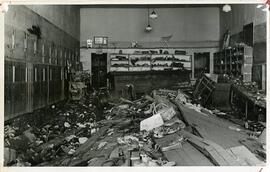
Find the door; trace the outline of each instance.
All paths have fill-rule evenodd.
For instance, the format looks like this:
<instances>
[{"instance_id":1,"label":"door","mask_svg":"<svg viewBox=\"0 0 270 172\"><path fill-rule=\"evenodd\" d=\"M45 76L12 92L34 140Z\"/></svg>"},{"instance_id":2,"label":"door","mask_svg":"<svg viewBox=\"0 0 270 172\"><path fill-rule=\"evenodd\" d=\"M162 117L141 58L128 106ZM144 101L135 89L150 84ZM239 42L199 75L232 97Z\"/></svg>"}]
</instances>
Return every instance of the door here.
<instances>
[{"instance_id":1,"label":"door","mask_svg":"<svg viewBox=\"0 0 270 172\"><path fill-rule=\"evenodd\" d=\"M207 73L211 72L210 71L210 52L204 52L200 53L194 53L194 76L195 78L199 77L202 72Z\"/></svg>"},{"instance_id":2,"label":"door","mask_svg":"<svg viewBox=\"0 0 270 172\"><path fill-rule=\"evenodd\" d=\"M101 88L102 87L106 87L107 85L107 53L99 54L93 53L91 54L92 60L92 66L91 64L92 70L92 84L95 89Z\"/></svg>"}]
</instances>

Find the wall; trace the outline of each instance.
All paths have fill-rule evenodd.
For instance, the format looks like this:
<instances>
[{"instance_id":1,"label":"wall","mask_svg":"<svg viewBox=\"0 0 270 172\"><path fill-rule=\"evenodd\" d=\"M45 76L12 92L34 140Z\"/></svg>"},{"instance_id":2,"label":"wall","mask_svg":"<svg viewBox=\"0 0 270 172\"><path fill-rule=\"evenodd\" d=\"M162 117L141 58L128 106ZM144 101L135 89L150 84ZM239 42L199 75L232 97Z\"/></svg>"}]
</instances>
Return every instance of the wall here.
<instances>
[{"instance_id":1,"label":"wall","mask_svg":"<svg viewBox=\"0 0 270 172\"><path fill-rule=\"evenodd\" d=\"M78 6L74 5L27 5L27 7L47 20L64 31L68 34L79 40L80 38L80 28L79 30L80 22L80 11L79 13L80 8Z\"/></svg>"},{"instance_id":2,"label":"wall","mask_svg":"<svg viewBox=\"0 0 270 172\"><path fill-rule=\"evenodd\" d=\"M130 54L137 50L143 50L141 49L135 49L127 48L123 49L117 48L112 49L112 48L103 49L95 48L88 49L84 48L81 48L80 51L80 61L81 61L83 66L83 70L89 70L91 74L91 53L106 53L108 54L107 61L107 71L111 70L110 69L110 67L109 54L114 53L118 53L120 49L125 55L125 53ZM172 48L163 48L161 49L166 50L171 54L173 54L175 50L185 50L187 53L187 55L191 55L192 60L194 61L194 53L205 52L210 52L210 73L213 73L213 53L218 51L219 49L216 47L212 47L214 48L176 48L178 49ZM156 49L152 48L151 50L158 50L160 49Z\"/></svg>"},{"instance_id":3,"label":"wall","mask_svg":"<svg viewBox=\"0 0 270 172\"><path fill-rule=\"evenodd\" d=\"M262 8L257 8L257 4L242 4L240 5L231 5L232 9L231 12L226 13L221 11L220 16L220 33L222 38L228 28L231 32L231 43L238 42L242 42L243 40L241 34L244 25L248 24L253 22L253 73L252 80L257 82L262 89L265 90L266 84L266 79L265 81L266 75L266 12L261 9Z\"/></svg>"},{"instance_id":4,"label":"wall","mask_svg":"<svg viewBox=\"0 0 270 172\"><path fill-rule=\"evenodd\" d=\"M5 45L4 49L5 59L5 120L12 118L25 113L31 112L34 110L59 101L64 99L67 94L64 90L67 86L67 63L71 63L73 68L79 55L79 40L67 33L71 30L64 30L59 27L26 6L17 6L9 6L9 11L5 13L4 20L5 31L4 35ZM41 30L41 39L37 39L35 35L29 33L27 29L32 27L32 25L38 25ZM60 16L55 15L54 18L58 18L65 20L69 20L68 17L64 19ZM48 12L52 12L50 9Z\"/></svg>"},{"instance_id":5,"label":"wall","mask_svg":"<svg viewBox=\"0 0 270 172\"><path fill-rule=\"evenodd\" d=\"M80 8L80 36L81 46L86 45L86 39L93 39L94 36L109 36L109 43L113 43L117 47L123 47L130 46L130 41L137 41L144 47L160 47L165 45L161 43L161 37L173 35L169 43L169 47L201 47L205 46L210 47L216 46L220 36L219 29L219 7L187 8L156 8L155 10L159 17L155 19L150 19L150 24L153 28L152 32L146 33L144 29L147 25L147 8L111 8Z\"/></svg>"},{"instance_id":6,"label":"wall","mask_svg":"<svg viewBox=\"0 0 270 172\"><path fill-rule=\"evenodd\" d=\"M213 53L218 51L219 39L220 39L219 18L219 7L183 8L156 8L155 10L159 17L155 19L150 19L150 24L154 29L148 33L144 30L147 25L147 8L109 8L101 8L93 7L91 8L81 8L80 11L80 44L81 48L80 53L80 58L83 64L83 70L91 70L91 54L101 50L99 49L85 49L86 43L86 39L93 39L94 36L108 36L109 42L108 47L103 47L103 52L108 54L117 52L121 49L127 53L131 53L137 49L130 49L131 45L131 42L138 41L140 48L154 48L167 49L173 53L175 49L179 49L186 50L189 55L193 56L195 52L210 52L210 72L213 73ZM168 36L173 35L167 44L161 41L161 37ZM108 72L110 67L108 62ZM149 12L153 12L151 8Z\"/></svg>"}]
</instances>

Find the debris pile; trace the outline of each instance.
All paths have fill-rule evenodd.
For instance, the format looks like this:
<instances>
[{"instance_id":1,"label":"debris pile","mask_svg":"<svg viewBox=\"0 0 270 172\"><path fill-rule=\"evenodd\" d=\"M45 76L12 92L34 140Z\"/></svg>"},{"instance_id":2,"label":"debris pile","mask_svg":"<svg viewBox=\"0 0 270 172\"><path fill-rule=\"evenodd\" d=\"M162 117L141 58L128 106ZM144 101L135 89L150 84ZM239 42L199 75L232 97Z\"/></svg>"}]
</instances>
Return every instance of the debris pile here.
<instances>
[{"instance_id":1,"label":"debris pile","mask_svg":"<svg viewBox=\"0 0 270 172\"><path fill-rule=\"evenodd\" d=\"M206 135L203 129L187 120L185 112L196 113L201 116L216 123L230 134L236 132L239 137L239 133L244 131L233 126L228 126L221 121L216 122L219 115L223 113L217 110L210 110L203 107L199 104L193 104L192 98L180 90L170 90L162 89L158 90L154 90L151 95L144 95L139 99L131 101L124 98L119 99L121 102L112 102L107 96L105 105L103 98L85 97L77 101L68 102L61 108L56 107L56 116L45 124L40 126L32 125L18 135L16 126L8 125L5 126L5 164L15 166L173 166L178 165L178 159L172 159L167 155L172 151L180 150L189 145L194 145L193 152L207 157L213 165L242 165L247 163L243 161L239 162L229 162L228 158L233 161L237 159L224 148L205 137ZM221 157L216 157L223 155L226 161L219 161ZM236 154L237 148L230 150Z\"/></svg>"},{"instance_id":2,"label":"debris pile","mask_svg":"<svg viewBox=\"0 0 270 172\"><path fill-rule=\"evenodd\" d=\"M62 106L52 105L48 111L48 109L38 110L39 113L47 113L47 116L51 117L42 123L34 122L28 120L29 123L23 126L19 123L24 119L16 119L8 125L5 125L5 135L4 135L6 155L13 158L5 159L5 165L24 166L37 165L43 162L54 159L64 154L72 154L76 148L85 142L86 138L90 137L94 133L99 129L96 122L97 111L96 106L92 104L93 98L86 97L78 101L71 101L67 102ZM16 152L16 156L12 155ZM29 117L33 119L33 116Z\"/></svg>"}]
</instances>

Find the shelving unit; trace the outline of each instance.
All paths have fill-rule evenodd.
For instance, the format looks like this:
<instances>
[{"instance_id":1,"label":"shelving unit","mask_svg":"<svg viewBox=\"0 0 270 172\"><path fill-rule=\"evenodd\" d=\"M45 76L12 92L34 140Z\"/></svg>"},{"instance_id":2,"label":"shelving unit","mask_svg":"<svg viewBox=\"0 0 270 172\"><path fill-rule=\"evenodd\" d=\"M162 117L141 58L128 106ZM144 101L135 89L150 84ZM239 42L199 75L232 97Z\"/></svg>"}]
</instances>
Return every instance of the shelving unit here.
<instances>
[{"instance_id":1,"label":"shelving unit","mask_svg":"<svg viewBox=\"0 0 270 172\"><path fill-rule=\"evenodd\" d=\"M219 52L214 53L214 73L219 74L227 74L233 76L238 77L242 76L244 82L251 82L252 70L253 55L252 57L253 48L246 45L236 45L236 46L229 48L226 49Z\"/></svg>"},{"instance_id":2,"label":"shelving unit","mask_svg":"<svg viewBox=\"0 0 270 172\"><path fill-rule=\"evenodd\" d=\"M190 55L168 54L110 54L110 72L114 72L117 71L121 72L128 71L154 71L173 70L178 70L182 69L187 70L191 70L191 57Z\"/></svg>"}]
</instances>

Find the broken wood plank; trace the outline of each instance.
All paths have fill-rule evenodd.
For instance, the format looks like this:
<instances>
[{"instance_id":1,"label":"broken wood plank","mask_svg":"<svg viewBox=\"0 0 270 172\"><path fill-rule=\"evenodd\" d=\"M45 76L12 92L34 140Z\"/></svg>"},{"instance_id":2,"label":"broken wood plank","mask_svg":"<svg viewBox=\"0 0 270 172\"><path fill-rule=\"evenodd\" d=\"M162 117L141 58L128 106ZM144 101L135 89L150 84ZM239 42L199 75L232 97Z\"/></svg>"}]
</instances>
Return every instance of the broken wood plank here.
<instances>
[{"instance_id":1,"label":"broken wood plank","mask_svg":"<svg viewBox=\"0 0 270 172\"><path fill-rule=\"evenodd\" d=\"M244 131L237 131L229 129L230 126L235 126L236 128L236 125L229 121L227 121L211 115L206 116L199 112L186 106L180 102L175 101L176 104L184 119L184 121L188 123L188 125L191 125L196 127L199 133L202 137L206 139L211 140L226 149L232 147L236 146L240 146L239 140L242 140L248 138L248 137L247 133L243 130Z\"/></svg>"},{"instance_id":2,"label":"broken wood plank","mask_svg":"<svg viewBox=\"0 0 270 172\"><path fill-rule=\"evenodd\" d=\"M238 147L233 147L226 150L228 151L235 155L238 159L239 158L245 162L246 162L246 165L251 166L261 166L266 164L264 162L260 160L244 146L236 146Z\"/></svg>"},{"instance_id":3,"label":"broken wood plank","mask_svg":"<svg viewBox=\"0 0 270 172\"><path fill-rule=\"evenodd\" d=\"M188 142L183 142L182 144L182 148L179 148L171 150L166 151L162 151L166 158L170 161L175 161L177 166L213 166L214 164L202 153L193 146ZM180 139L180 137L178 134L174 133L174 134L164 136L164 137L159 139L155 139L156 142L160 147L164 147L168 145L178 139Z\"/></svg>"},{"instance_id":4,"label":"broken wood plank","mask_svg":"<svg viewBox=\"0 0 270 172\"><path fill-rule=\"evenodd\" d=\"M186 138L188 138L188 141L194 145L213 161L215 165L222 166L226 166L231 165L229 166L236 165L237 165L234 158L223 148L219 145L214 142L211 142L213 141L202 138L201 138L186 131L183 130L179 132Z\"/></svg>"}]
</instances>

